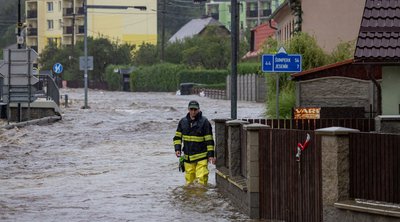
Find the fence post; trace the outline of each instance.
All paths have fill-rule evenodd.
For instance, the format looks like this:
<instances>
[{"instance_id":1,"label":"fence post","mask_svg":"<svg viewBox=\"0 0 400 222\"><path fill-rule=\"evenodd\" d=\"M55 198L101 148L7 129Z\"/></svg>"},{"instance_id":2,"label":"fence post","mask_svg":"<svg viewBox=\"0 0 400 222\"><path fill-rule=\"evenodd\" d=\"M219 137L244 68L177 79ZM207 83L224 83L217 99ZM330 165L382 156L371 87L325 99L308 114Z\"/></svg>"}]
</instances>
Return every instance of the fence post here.
<instances>
[{"instance_id":1,"label":"fence post","mask_svg":"<svg viewBox=\"0 0 400 222\"><path fill-rule=\"evenodd\" d=\"M259 131L262 129L271 128L267 125L255 123L256 124L250 124L244 126L247 136L247 145L246 143L247 149L247 174L246 178L248 197L249 208L248 210L250 218L256 219L260 218L260 194L259 183L260 185L259 176L259 144Z\"/></svg>"},{"instance_id":2,"label":"fence post","mask_svg":"<svg viewBox=\"0 0 400 222\"><path fill-rule=\"evenodd\" d=\"M215 125L215 146L216 164L216 168L218 169L222 167L225 167L227 163L225 163L225 156L226 150L225 150L227 146L225 138L226 132L226 121L229 119L214 119Z\"/></svg>"},{"instance_id":3,"label":"fence post","mask_svg":"<svg viewBox=\"0 0 400 222\"><path fill-rule=\"evenodd\" d=\"M241 162L240 164L241 156L241 144L240 137L241 139L240 129L241 125L248 124L248 122L247 121L237 120L230 120L232 121L227 121L226 123L228 127L228 139L227 143L228 151L228 163L227 163L229 170L229 176L231 177L240 176L241 174Z\"/></svg>"},{"instance_id":4,"label":"fence post","mask_svg":"<svg viewBox=\"0 0 400 222\"><path fill-rule=\"evenodd\" d=\"M329 215L329 217L334 217L337 215L336 210L334 207L335 202L345 200L349 198L349 183L350 179L349 172L349 133L355 132L359 132L359 130L340 127L330 127L316 130L315 133L321 136L321 157L322 191L322 200L323 214L324 216ZM335 218L324 218L324 221L335 221Z\"/></svg>"}]
</instances>

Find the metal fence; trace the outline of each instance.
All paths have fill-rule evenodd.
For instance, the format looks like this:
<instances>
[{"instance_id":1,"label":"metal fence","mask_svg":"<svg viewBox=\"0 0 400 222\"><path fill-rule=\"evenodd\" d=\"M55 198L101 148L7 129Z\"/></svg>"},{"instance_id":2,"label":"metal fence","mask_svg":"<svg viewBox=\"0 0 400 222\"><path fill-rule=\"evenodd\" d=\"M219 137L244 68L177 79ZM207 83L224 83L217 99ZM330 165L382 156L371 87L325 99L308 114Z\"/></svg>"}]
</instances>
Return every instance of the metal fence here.
<instances>
[{"instance_id":1,"label":"metal fence","mask_svg":"<svg viewBox=\"0 0 400 222\"><path fill-rule=\"evenodd\" d=\"M400 135L388 134L364 133L351 133L349 139L350 146L349 153L350 175L350 197L355 198L393 203L400 203Z\"/></svg>"},{"instance_id":2,"label":"metal fence","mask_svg":"<svg viewBox=\"0 0 400 222\"><path fill-rule=\"evenodd\" d=\"M260 148L259 152L260 170L260 214L261 218L273 221L300 222L318 222L322 221L322 191L321 160L320 137L315 136L314 131L306 131L279 129L265 129L260 131ZM301 156L300 161L296 161L296 151L297 143L304 141L308 132L311 136L312 140L308 148L304 150Z\"/></svg>"},{"instance_id":3,"label":"metal fence","mask_svg":"<svg viewBox=\"0 0 400 222\"><path fill-rule=\"evenodd\" d=\"M315 130L317 129L335 126L338 127L344 127L348 128L357 129L363 132L369 132L375 130L375 124L374 119L364 118L366 119L242 119L251 123L258 123L268 125L272 128L283 129L311 130Z\"/></svg>"}]
</instances>

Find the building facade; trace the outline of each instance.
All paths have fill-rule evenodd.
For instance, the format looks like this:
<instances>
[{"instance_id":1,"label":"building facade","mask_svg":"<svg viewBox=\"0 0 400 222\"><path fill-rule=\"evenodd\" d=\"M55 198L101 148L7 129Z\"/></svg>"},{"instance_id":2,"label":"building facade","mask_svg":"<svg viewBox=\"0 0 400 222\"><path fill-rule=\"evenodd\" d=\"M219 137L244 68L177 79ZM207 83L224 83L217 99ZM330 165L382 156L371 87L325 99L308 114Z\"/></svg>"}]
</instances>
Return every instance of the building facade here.
<instances>
[{"instance_id":1,"label":"building facade","mask_svg":"<svg viewBox=\"0 0 400 222\"><path fill-rule=\"evenodd\" d=\"M136 0L133 5L131 0L116 0L112 1L102 0L87 0L87 5L105 6L145 6L147 9L142 11L134 8L122 9L97 9L89 8L87 14L87 22L88 20L87 32L88 36L95 37L104 37L114 42L134 44L139 45L144 42L147 43L156 44L157 40L157 0ZM34 49L40 53L50 42L60 45L72 46L84 38L84 10L83 6L84 0L27 0L25 3L27 32L26 39L26 45Z\"/></svg>"},{"instance_id":2,"label":"building facade","mask_svg":"<svg viewBox=\"0 0 400 222\"><path fill-rule=\"evenodd\" d=\"M282 0L237 0L240 5L239 10L240 18L240 22L239 26L240 30L248 28L252 29L253 28L261 24L266 22L271 14L277 7L285 1ZM231 24L231 0L212 0L208 3L206 3L206 14L221 22L230 30Z\"/></svg>"},{"instance_id":3,"label":"building facade","mask_svg":"<svg viewBox=\"0 0 400 222\"><path fill-rule=\"evenodd\" d=\"M340 42L346 42L356 40L360 24L365 3L365 0L355 0L351 1L343 0L321 0L317 1L309 0L285 0L285 2L270 16L277 24L277 31L276 36L278 40L283 43L290 39L295 32L305 32L316 38L319 46L323 48L327 52L332 52Z\"/></svg>"}]
</instances>

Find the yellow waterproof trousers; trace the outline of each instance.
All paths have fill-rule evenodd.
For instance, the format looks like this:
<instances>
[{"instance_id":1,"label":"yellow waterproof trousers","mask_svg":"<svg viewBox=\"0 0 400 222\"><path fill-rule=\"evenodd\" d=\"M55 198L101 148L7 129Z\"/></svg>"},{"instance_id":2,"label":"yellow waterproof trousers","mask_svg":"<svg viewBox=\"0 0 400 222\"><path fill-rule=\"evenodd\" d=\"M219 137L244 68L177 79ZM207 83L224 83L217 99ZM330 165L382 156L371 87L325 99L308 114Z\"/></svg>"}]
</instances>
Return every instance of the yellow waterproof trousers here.
<instances>
[{"instance_id":1,"label":"yellow waterproof trousers","mask_svg":"<svg viewBox=\"0 0 400 222\"><path fill-rule=\"evenodd\" d=\"M208 173L209 175L208 166L208 161L207 159L196 162L190 163L184 163L185 167L185 175L186 183L187 185L192 183L197 179L199 184L206 185L208 184Z\"/></svg>"}]
</instances>

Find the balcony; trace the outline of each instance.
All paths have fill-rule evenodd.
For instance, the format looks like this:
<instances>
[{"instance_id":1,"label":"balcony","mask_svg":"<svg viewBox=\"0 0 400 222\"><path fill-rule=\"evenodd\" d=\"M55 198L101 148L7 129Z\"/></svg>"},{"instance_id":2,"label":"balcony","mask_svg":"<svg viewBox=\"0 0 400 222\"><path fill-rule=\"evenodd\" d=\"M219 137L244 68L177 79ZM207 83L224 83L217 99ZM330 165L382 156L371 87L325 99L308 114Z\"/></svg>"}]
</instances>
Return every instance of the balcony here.
<instances>
[{"instance_id":1,"label":"balcony","mask_svg":"<svg viewBox=\"0 0 400 222\"><path fill-rule=\"evenodd\" d=\"M37 10L28 10L27 13L27 19L37 19L37 13L38 15Z\"/></svg>"},{"instance_id":2,"label":"balcony","mask_svg":"<svg viewBox=\"0 0 400 222\"><path fill-rule=\"evenodd\" d=\"M84 26L82 25L80 26L78 26L77 34L84 34Z\"/></svg>"},{"instance_id":3,"label":"balcony","mask_svg":"<svg viewBox=\"0 0 400 222\"><path fill-rule=\"evenodd\" d=\"M64 17L69 16L73 16L73 8L64 8L63 13L63 15Z\"/></svg>"},{"instance_id":4,"label":"balcony","mask_svg":"<svg viewBox=\"0 0 400 222\"><path fill-rule=\"evenodd\" d=\"M73 33L73 26L65 26L63 30L63 34L66 35L72 35Z\"/></svg>"},{"instance_id":5,"label":"balcony","mask_svg":"<svg viewBox=\"0 0 400 222\"><path fill-rule=\"evenodd\" d=\"M84 8L82 7L78 7L77 6L76 11L77 16L83 16L84 14Z\"/></svg>"},{"instance_id":6,"label":"balcony","mask_svg":"<svg viewBox=\"0 0 400 222\"><path fill-rule=\"evenodd\" d=\"M36 28L28 28L27 31L27 36L37 36L38 34L38 29Z\"/></svg>"}]
</instances>

